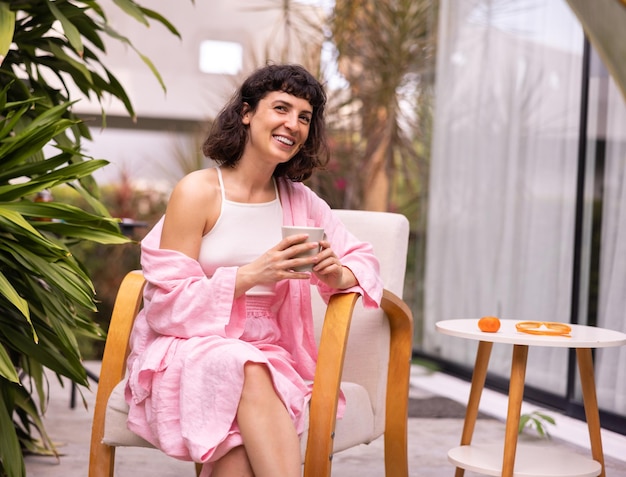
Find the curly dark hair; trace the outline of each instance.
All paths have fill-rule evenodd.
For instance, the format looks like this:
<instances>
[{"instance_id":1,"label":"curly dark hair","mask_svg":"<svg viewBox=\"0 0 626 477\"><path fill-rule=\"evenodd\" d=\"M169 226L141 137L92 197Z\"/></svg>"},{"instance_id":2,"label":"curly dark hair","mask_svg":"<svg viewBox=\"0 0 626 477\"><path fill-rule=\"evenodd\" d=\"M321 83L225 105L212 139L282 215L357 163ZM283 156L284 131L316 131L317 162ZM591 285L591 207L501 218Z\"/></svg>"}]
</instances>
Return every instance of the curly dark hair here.
<instances>
[{"instance_id":1,"label":"curly dark hair","mask_svg":"<svg viewBox=\"0 0 626 477\"><path fill-rule=\"evenodd\" d=\"M243 83L240 88L222 110L214 121L208 136L202 147L204 155L227 167L235 167L242 156L248 135L248 128L242 121L245 103L253 112L257 108L259 101L269 93L275 91L282 91L302 99L309 101L313 109L308 138L296 155L287 162L277 166L274 172L274 177L286 177L295 182L303 181L310 177L314 169L326 166L330 155L327 141L324 115L326 96L323 85L301 65L268 65L253 72Z\"/></svg>"}]
</instances>

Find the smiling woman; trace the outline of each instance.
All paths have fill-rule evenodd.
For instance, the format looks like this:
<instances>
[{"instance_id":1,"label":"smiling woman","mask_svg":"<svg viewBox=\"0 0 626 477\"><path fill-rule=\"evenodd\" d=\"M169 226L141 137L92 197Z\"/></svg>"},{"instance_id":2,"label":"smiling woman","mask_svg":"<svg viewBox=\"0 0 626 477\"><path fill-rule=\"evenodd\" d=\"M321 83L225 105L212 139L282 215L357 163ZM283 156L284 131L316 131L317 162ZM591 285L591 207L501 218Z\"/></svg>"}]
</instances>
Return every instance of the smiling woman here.
<instances>
[{"instance_id":1,"label":"smiling woman","mask_svg":"<svg viewBox=\"0 0 626 477\"><path fill-rule=\"evenodd\" d=\"M142 269L147 280L143 309L135 321L128 361L127 401L129 405L128 428L167 454L203 464L202 475L218 477L223 475L300 477L301 471L299 436L304 430L317 354L314 340L311 284L325 297L341 291L359 291L366 307L377 307L382 297L382 286L371 244L355 239L322 199L301 182L329 160L324 117L326 95L319 81L299 65L269 65L252 72L215 120L202 151L218 165L190 173L175 186L164 217L142 241ZM281 237L281 225L299 225L323 228L326 235L320 240L307 243L307 233ZM305 265L312 271L298 271Z\"/></svg>"}]
</instances>

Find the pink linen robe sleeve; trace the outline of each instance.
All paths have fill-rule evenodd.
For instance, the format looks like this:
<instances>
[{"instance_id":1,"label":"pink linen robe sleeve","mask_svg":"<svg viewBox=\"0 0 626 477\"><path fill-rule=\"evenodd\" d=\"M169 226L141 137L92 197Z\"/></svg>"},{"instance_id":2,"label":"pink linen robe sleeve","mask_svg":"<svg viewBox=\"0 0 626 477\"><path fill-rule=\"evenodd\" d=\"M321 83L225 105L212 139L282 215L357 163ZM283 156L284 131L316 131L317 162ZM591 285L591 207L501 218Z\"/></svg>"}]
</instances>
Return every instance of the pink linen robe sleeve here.
<instances>
[{"instance_id":1,"label":"pink linen robe sleeve","mask_svg":"<svg viewBox=\"0 0 626 477\"><path fill-rule=\"evenodd\" d=\"M207 277L197 261L179 252L159 248L163 220L161 220L142 242L142 268L147 281L144 299L146 320L152 330L158 334L183 338L215 335L233 337L239 337L243 329L245 310L245 298L234 299L234 295L237 267L226 267L218 269L212 277Z\"/></svg>"},{"instance_id":2,"label":"pink linen robe sleeve","mask_svg":"<svg viewBox=\"0 0 626 477\"><path fill-rule=\"evenodd\" d=\"M327 302L332 294L339 293L356 292L362 294L364 306L370 308L378 307L382 298L383 285L380 276L380 265L374 254L371 244L361 241L348 231L341 221L335 216L328 204L307 187L300 183L290 183L286 181L281 181L281 196L283 200L283 212L285 225L302 225L323 227L333 250L344 266L348 267L354 274L358 282L357 286L343 290L332 289L312 275L311 282L318 287L321 296ZM284 197L289 197L288 202Z\"/></svg>"},{"instance_id":3,"label":"pink linen robe sleeve","mask_svg":"<svg viewBox=\"0 0 626 477\"><path fill-rule=\"evenodd\" d=\"M166 369L179 341L197 336L218 336L237 338L241 336L245 322L245 297L233 299L237 267L225 267L218 270L211 278L207 277L198 262L179 252L159 248L163 222L162 218L141 242L141 266L147 282L144 292L144 306L136 318L130 339L131 351L127 361L128 381L125 395L128 403L140 403L152 393L152 380L155 373Z\"/></svg>"}]
</instances>

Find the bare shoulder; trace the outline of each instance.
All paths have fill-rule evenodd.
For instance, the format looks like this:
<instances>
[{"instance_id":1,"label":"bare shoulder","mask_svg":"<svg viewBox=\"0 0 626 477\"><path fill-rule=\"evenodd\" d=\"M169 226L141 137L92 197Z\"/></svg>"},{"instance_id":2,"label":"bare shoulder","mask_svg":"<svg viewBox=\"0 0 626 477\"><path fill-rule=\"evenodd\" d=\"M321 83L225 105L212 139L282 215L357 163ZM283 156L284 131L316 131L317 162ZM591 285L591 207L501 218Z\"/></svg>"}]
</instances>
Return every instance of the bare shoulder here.
<instances>
[{"instance_id":1,"label":"bare shoulder","mask_svg":"<svg viewBox=\"0 0 626 477\"><path fill-rule=\"evenodd\" d=\"M204 169L190 173L178 182L171 194L167 207L161 243L162 248L169 248L179 250L193 257L197 257L201 237L212 228L220 212L220 190L216 171L212 169Z\"/></svg>"},{"instance_id":2,"label":"bare shoulder","mask_svg":"<svg viewBox=\"0 0 626 477\"><path fill-rule=\"evenodd\" d=\"M171 200L181 199L185 201L189 200L194 201L199 200L203 202L218 197L220 192L215 169L210 168L195 171L182 178L176 185L172 193Z\"/></svg>"}]
</instances>

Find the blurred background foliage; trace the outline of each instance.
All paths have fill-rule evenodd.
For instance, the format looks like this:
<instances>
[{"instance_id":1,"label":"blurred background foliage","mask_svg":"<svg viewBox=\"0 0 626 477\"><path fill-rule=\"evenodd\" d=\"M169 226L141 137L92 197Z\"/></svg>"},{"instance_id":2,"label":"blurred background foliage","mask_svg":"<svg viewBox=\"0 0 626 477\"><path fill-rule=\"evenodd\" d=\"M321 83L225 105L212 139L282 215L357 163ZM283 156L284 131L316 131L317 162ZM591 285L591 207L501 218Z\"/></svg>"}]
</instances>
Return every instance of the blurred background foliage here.
<instances>
[{"instance_id":1,"label":"blurred background foliage","mask_svg":"<svg viewBox=\"0 0 626 477\"><path fill-rule=\"evenodd\" d=\"M71 246L72 253L84 265L96 291L95 300L97 307L90 315L93 320L106 334L118 288L123 277L128 271L140 268L140 252L139 241L145 234L159 219L164 212L168 198L166 194L152 190L141 190L132 187L129 177L123 173L119 183L105 185L100 188L100 199L112 216L121 218L120 231L130 240L123 244L103 244L91 241L82 241ZM83 336L78 340L83 360L94 360L101 359L104 348L104 340L98 336ZM83 198L70 189L65 187L52 190L55 200L82 208L87 206Z\"/></svg>"},{"instance_id":2,"label":"blurred background foliage","mask_svg":"<svg viewBox=\"0 0 626 477\"><path fill-rule=\"evenodd\" d=\"M106 56L104 37L123 42L133 49L132 44L109 24L98 1L0 1L0 430L0 476L23 477L25 473L23 455L27 453L58 454L41 420L47 405L47 376L66 377L73 383L88 387L79 341L83 339L102 339L105 333L92 318L98 307L90 271L82 260L92 262L88 248L78 254L78 244L100 244L121 254L129 240L120 230L119 221L109 213L91 173L106 165L107 161L84 156L81 141L91 139L89 130L72 110L73 102L82 97L101 102L104 97L118 98L132 118L136 115L122 84L100 59ZM146 27L152 21L162 24L175 36L177 30L157 12L141 7L131 0L117 0L116 5ZM137 52L162 86L161 78L149 59ZM74 194L77 200L55 200L54 193L63 198L66 190ZM121 245L119 252L113 245Z\"/></svg>"}]
</instances>

